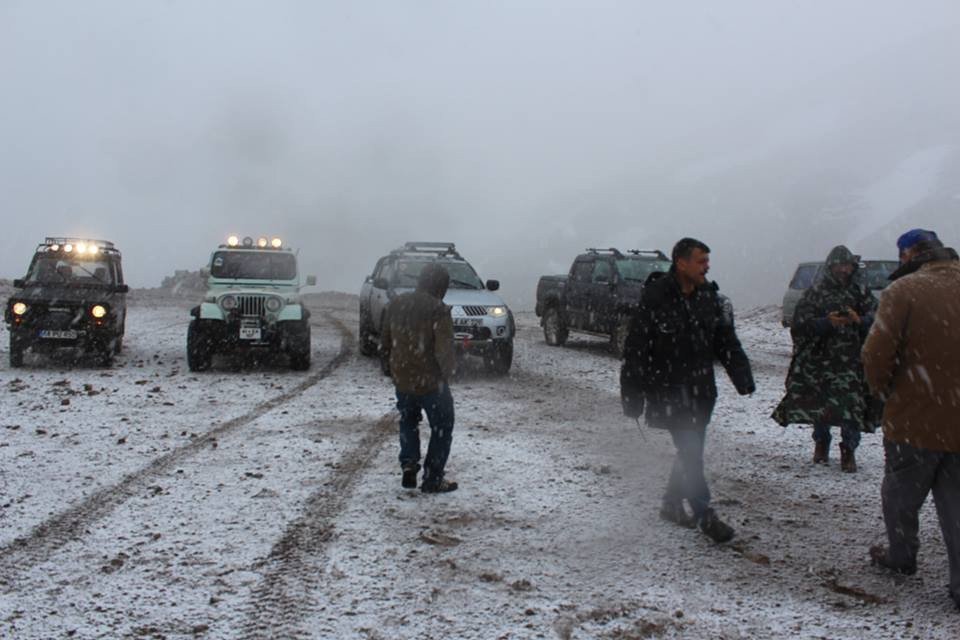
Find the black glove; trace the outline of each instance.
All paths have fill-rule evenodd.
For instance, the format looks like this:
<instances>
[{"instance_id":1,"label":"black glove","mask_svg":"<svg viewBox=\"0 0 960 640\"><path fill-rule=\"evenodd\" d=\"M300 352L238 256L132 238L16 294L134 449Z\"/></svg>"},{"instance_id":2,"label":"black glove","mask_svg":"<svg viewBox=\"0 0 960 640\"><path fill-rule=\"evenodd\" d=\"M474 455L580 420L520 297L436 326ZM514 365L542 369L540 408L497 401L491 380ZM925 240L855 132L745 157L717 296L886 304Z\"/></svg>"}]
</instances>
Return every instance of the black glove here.
<instances>
[{"instance_id":1,"label":"black glove","mask_svg":"<svg viewBox=\"0 0 960 640\"><path fill-rule=\"evenodd\" d=\"M629 396L622 396L622 407L625 416L636 419L643 416L645 405L645 398L641 393Z\"/></svg>"}]
</instances>

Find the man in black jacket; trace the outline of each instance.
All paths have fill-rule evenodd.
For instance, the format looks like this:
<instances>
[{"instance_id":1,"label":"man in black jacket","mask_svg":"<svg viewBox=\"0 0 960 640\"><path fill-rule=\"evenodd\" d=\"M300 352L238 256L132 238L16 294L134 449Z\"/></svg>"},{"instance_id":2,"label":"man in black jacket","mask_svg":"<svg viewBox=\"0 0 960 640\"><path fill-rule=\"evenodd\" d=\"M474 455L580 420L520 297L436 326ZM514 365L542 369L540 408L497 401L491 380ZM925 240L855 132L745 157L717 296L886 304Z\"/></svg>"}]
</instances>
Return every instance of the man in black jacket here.
<instances>
[{"instance_id":1,"label":"man in black jacket","mask_svg":"<svg viewBox=\"0 0 960 640\"><path fill-rule=\"evenodd\" d=\"M732 314L727 313L714 285L706 280L709 264L709 247L698 240L684 237L672 250L672 267L666 276L648 282L631 322L624 353L625 358L621 372L621 396L625 415L638 419L643 415L648 426L670 430L677 453L660 512L661 518L688 527L699 526L701 531L717 542L726 542L734 536L734 530L719 519L710 506L710 495L703 469L703 453L706 427L711 417L717 395L713 361L720 360L740 395L751 394L755 389L750 364L735 333ZM693 512L693 519L685 511L682 500L687 500Z\"/></svg>"}]
</instances>

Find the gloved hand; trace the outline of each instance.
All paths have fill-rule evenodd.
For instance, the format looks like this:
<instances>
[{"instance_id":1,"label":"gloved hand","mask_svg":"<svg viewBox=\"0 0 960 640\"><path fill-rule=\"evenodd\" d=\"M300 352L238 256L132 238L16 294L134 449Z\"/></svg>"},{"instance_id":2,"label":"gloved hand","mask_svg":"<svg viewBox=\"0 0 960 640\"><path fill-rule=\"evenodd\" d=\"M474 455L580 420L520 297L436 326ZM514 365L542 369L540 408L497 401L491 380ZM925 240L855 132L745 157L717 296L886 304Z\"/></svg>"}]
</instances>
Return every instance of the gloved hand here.
<instances>
[{"instance_id":1,"label":"gloved hand","mask_svg":"<svg viewBox=\"0 0 960 640\"><path fill-rule=\"evenodd\" d=\"M643 416L645 405L645 399L642 393L630 396L622 396L622 407L625 416L632 418L639 418Z\"/></svg>"},{"instance_id":2,"label":"gloved hand","mask_svg":"<svg viewBox=\"0 0 960 640\"><path fill-rule=\"evenodd\" d=\"M751 380L746 384L742 385L736 389L740 395L752 395L756 391L756 387L754 382Z\"/></svg>"}]
</instances>

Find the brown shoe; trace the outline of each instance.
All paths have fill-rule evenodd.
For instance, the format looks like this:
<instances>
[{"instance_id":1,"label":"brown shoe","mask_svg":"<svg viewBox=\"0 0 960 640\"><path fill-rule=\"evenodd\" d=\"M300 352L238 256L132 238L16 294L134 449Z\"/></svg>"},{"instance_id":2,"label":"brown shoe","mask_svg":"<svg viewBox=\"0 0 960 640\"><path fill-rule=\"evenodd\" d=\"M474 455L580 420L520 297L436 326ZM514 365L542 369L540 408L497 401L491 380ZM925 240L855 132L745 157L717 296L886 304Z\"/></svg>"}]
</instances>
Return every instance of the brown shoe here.
<instances>
[{"instance_id":1,"label":"brown shoe","mask_svg":"<svg viewBox=\"0 0 960 640\"><path fill-rule=\"evenodd\" d=\"M816 464L828 464L828 448L825 442L815 442L815 449L813 457L813 462Z\"/></svg>"},{"instance_id":2,"label":"brown shoe","mask_svg":"<svg viewBox=\"0 0 960 640\"><path fill-rule=\"evenodd\" d=\"M842 471L848 473L853 473L857 472L857 464L855 458L854 450L848 448L841 444L840 447L841 457L840 466Z\"/></svg>"}]
</instances>

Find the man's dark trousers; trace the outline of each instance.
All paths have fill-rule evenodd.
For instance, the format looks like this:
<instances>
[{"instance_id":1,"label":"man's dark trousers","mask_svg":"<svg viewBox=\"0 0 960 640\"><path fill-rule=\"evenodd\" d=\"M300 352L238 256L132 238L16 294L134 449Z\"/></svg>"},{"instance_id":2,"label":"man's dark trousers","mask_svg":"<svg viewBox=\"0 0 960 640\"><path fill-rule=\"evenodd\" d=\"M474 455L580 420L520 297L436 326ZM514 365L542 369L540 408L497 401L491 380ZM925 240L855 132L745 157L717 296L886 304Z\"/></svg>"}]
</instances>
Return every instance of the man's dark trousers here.
<instances>
[{"instance_id":1,"label":"man's dark trousers","mask_svg":"<svg viewBox=\"0 0 960 640\"><path fill-rule=\"evenodd\" d=\"M410 394L396 391L397 407L400 413L400 463L404 466L419 463L421 455L420 439L418 426L422 418L421 411L426 413L431 431L424 466L423 484L427 486L441 482L444 476L444 469L450 452L454 422L454 404L449 385L443 383L440 389L434 392L422 395Z\"/></svg>"},{"instance_id":2,"label":"man's dark trousers","mask_svg":"<svg viewBox=\"0 0 960 640\"><path fill-rule=\"evenodd\" d=\"M699 519L709 507L711 495L705 478L703 456L705 442L706 424L669 430L676 448L676 455L664 497L664 503L680 503L683 499L687 499L695 517Z\"/></svg>"},{"instance_id":3,"label":"man's dark trousers","mask_svg":"<svg viewBox=\"0 0 960 640\"><path fill-rule=\"evenodd\" d=\"M949 561L951 595L960 607L960 454L920 449L906 444L884 440L885 456L885 474L881 488L884 518L889 541L888 557L891 565L908 571L916 568L918 548L919 512L928 494L932 491Z\"/></svg>"}]
</instances>

